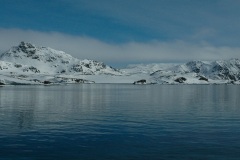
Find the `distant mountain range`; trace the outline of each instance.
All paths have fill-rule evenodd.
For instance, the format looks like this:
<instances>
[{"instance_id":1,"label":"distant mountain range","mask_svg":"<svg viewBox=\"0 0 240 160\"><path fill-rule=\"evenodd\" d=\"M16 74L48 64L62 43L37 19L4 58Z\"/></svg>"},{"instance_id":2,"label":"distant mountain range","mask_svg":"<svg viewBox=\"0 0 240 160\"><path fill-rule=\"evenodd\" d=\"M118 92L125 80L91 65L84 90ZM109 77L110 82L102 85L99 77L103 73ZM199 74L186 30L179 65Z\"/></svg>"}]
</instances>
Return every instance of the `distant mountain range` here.
<instances>
[{"instance_id":1,"label":"distant mountain range","mask_svg":"<svg viewBox=\"0 0 240 160\"><path fill-rule=\"evenodd\" d=\"M56 84L79 83L129 83L142 84L141 81L145 84L222 84L240 84L240 59L234 59L218 61L193 61L183 64L149 64L145 65L141 64L135 65L130 65L124 69L116 69L101 62L90 60L80 60L62 51L58 51L47 47L38 47L30 43L22 42L17 46L10 49L0 55L0 85L4 85L11 84L15 85L20 84Z\"/></svg>"}]
</instances>

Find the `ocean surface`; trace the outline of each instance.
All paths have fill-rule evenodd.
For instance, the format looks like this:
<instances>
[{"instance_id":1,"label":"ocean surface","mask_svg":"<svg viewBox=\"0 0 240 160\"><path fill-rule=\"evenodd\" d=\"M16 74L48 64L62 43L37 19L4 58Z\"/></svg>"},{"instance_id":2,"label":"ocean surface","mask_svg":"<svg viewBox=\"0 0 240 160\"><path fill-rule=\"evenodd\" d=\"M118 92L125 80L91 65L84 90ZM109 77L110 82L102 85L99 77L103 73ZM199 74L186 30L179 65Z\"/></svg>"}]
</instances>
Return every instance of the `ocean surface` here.
<instances>
[{"instance_id":1,"label":"ocean surface","mask_svg":"<svg viewBox=\"0 0 240 160\"><path fill-rule=\"evenodd\" d=\"M0 160L65 159L92 160L106 159L117 160L123 159L170 160L240 160L240 85L136 85L114 84L81 84L79 85L39 86L10 86L0 87Z\"/></svg>"}]
</instances>

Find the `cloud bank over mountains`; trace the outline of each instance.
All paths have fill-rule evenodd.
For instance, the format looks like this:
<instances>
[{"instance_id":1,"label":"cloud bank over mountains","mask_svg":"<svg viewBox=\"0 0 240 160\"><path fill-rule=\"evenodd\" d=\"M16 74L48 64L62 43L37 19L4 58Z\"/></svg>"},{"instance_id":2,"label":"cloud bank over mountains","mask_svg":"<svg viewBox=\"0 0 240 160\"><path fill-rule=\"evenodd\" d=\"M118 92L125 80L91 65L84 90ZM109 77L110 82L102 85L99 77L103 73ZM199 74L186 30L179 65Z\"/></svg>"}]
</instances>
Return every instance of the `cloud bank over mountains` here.
<instances>
[{"instance_id":1,"label":"cloud bank over mountains","mask_svg":"<svg viewBox=\"0 0 240 160\"><path fill-rule=\"evenodd\" d=\"M74 36L62 33L56 32L43 32L31 30L13 29L8 29L0 28L0 48L1 54L12 46L18 45L20 41L30 42L37 45L42 46L46 46L60 50L62 50L72 55L77 58L84 59L92 59L104 62L113 66L123 66L132 63L147 63L156 62L154 63L163 62L185 62L191 60L214 60L234 58L240 58L240 47L220 46L216 46L209 44L205 42L199 43L192 43L189 41L177 40L171 41L167 41L163 42L158 40L154 40L146 42L141 42L133 41L121 43L109 43L98 39L85 36Z\"/></svg>"}]
</instances>

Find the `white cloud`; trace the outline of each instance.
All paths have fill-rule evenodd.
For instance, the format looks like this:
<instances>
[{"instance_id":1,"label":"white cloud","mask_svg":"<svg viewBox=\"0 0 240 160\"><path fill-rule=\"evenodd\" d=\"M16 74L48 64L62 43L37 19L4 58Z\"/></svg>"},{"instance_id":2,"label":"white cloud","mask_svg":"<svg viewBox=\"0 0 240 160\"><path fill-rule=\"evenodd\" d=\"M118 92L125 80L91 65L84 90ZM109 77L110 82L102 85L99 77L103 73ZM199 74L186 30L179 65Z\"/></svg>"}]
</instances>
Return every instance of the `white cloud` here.
<instances>
[{"instance_id":1,"label":"white cloud","mask_svg":"<svg viewBox=\"0 0 240 160\"><path fill-rule=\"evenodd\" d=\"M153 41L145 43L136 42L132 42L121 44L111 44L100 41L89 37L73 36L55 32L42 32L29 30L11 29L6 29L0 28L0 51L3 52L7 50L12 46L18 45L20 41L25 41L30 42L39 46L45 46L53 48L57 50L62 50L78 58L83 59L91 59L106 62L106 63L114 66L117 65L132 63L164 62L182 62L196 59L203 60L214 60L221 59L240 58L240 48L224 46L220 47L213 46L205 43L197 44L181 41L163 42L157 41Z\"/></svg>"}]
</instances>

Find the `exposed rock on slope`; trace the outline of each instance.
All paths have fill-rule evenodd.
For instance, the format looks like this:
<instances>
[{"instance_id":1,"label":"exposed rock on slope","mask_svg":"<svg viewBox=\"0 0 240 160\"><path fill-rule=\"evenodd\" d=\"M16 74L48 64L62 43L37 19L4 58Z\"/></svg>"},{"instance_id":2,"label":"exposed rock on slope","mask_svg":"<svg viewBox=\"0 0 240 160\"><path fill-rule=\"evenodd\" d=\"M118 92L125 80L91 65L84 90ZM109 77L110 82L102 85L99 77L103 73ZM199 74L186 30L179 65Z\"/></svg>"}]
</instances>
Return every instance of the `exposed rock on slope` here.
<instances>
[{"instance_id":1,"label":"exposed rock on slope","mask_svg":"<svg viewBox=\"0 0 240 160\"><path fill-rule=\"evenodd\" d=\"M144 79L136 81L132 84L146 84L147 81Z\"/></svg>"}]
</instances>

